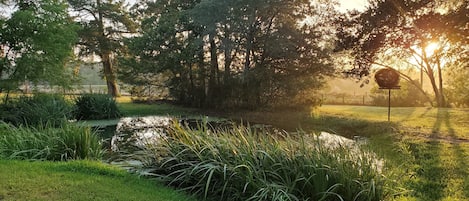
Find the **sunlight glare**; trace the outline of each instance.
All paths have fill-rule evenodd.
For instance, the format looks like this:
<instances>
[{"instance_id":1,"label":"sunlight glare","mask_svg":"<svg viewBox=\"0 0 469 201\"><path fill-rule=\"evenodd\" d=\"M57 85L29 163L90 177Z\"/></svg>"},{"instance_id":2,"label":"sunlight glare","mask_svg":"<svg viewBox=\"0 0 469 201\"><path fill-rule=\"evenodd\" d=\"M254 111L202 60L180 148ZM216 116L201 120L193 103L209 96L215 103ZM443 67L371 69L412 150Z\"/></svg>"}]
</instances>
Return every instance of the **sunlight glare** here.
<instances>
[{"instance_id":1,"label":"sunlight glare","mask_svg":"<svg viewBox=\"0 0 469 201\"><path fill-rule=\"evenodd\" d=\"M425 52L428 57L431 57L436 51L436 50L440 48L440 47L439 43L435 42L432 42L428 44L425 48Z\"/></svg>"}]
</instances>

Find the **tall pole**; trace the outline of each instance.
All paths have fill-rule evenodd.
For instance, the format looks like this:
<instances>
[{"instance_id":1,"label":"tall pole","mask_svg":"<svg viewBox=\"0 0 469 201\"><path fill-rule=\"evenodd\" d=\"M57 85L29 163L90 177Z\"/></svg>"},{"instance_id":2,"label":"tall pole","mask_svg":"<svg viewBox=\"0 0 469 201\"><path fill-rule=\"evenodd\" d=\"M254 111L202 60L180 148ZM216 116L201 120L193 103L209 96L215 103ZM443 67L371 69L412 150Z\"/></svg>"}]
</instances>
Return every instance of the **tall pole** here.
<instances>
[{"instance_id":1,"label":"tall pole","mask_svg":"<svg viewBox=\"0 0 469 201\"><path fill-rule=\"evenodd\" d=\"M391 89L388 89L388 123L390 121L390 117L391 103Z\"/></svg>"}]
</instances>

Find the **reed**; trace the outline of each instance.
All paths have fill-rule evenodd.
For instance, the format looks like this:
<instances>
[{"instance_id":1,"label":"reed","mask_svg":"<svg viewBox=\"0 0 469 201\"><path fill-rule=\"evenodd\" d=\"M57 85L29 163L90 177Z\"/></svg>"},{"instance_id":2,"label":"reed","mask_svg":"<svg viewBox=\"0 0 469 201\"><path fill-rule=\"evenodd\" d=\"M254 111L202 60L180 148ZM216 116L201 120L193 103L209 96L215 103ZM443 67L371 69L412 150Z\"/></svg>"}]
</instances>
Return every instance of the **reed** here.
<instances>
[{"instance_id":1,"label":"reed","mask_svg":"<svg viewBox=\"0 0 469 201\"><path fill-rule=\"evenodd\" d=\"M42 160L62 161L74 159L101 159L104 153L99 137L89 128L71 124L63 124L58 128L49 124L42 125L37 127L27 127L21 126L17 127L4 123L0 123L0 158L9 159Z\"/></svg>"},{"instance_id":2,"label":"reed","mask_svg":"<svg viewBox=\"0 0 469 201\"><path fill-rule=\"evenodd\" d=\"M143 171L146 175L158 178L173 186L192 192L207 199L222 200L357 200L383 200L388 194L386 187L386 180L375 164L376 158L371 154L360 149L351 149L345 146L337 147L329 147L320 142L316 136L303 133L292 135L285 132L271 132L255 130L248 127L236 127L232 129L214 130L203 126L199 129L191 129L175 124L169 132L169 136L157 144L133 156L143 161Z\"/></svg>"}]
</instances>

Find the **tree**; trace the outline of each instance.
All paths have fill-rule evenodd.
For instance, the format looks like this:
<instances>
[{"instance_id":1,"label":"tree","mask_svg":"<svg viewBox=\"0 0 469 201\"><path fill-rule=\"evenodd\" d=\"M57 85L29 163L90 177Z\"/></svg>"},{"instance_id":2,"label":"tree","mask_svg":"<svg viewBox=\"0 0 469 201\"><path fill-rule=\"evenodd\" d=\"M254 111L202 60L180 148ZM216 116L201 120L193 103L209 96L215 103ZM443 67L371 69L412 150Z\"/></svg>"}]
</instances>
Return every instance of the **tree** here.
<instances>
[{"instance_id":1,"label":"tree","mask_svg":"<svg viewBox=\"0 0 469 201\"><path fill-rule=\"evenodd\" d=\"M2 51L0 53L1 58L0 65L0 89L8 91L17 89L20 84L28 81L35 84L42 83L65 86L70 85L72 73L66 67L67 63L73 55L72 48L78 38L76 32L78 28L72 21L67 12L67 6L64 1L56 0L50 0L28 1L27 0L14 2L17 8L8 19L0 20L0 46Z\"/></svg>"},{"instance_id":2,"label":"tree","mask_svg":"<svg viewBox=\"0 0 469 201\"><path fill-rule=\"evenodd\" d=\"M123 44L122 39L124 34L128 34L135 33L136 29L136 25L131 19L123 0L113 1L115 0L96 0L92 1L88 0L67 0L77 14L76 19L80 21L82 29L79 33L80 39L79 46L81 49L80 55L85 56L97 55L100 57L103 67L103 73L107 84L108 94L115 97L120 96L119 90L118 90L116 70L117 67L114 59L116 55L123 51Z\"/></svg>"},{"instance_id":3,"label":"tree","mask_svg":"<svg viewBox=\"0 0 469 201\"><path fill-rule=\"evenodd\" d=\"M349 13L349 17L342 18L341 25L338 31L339 35L338 50L352 50L355 61L355 67L348 72L359 77L370 75L371 66L390 67L396 68L396 64L389 61L396 61L402 66L415 67L425 75L430 82L437 105L441 107L447 105L444 90L443 67L462 59L465 57L457 53L467 48L467 40L457 39L463 34L467 34L467 24L469 20L467 14L468 1L448 3L444 1L432 0L377 0L371 2L371 6L364 13ZM421 85L412 81L412 78L401 72L402 77L419 88L421 92L425 93Z\"/></svg>"},{"instance_id":4,"label":"tree","mask_svg":"<svg viewBox=\"0 0 469 201\"><path fill-rule=\"evenodd\" d=\"M319 31L320 23L305 24L300 23L309 14L316 14L318 7L314 7L308 0L282 1L250 1L246 0L238 1L204 0L200 1L161 1L147 6L148 17L142 22L142 35L131 40L129 48L136 54L126 60L137 62L133 65L128 64L124 76L133 74L169 72L168 86L175 98L184 103L208 107L243 107L252 108L264 105L287 104L298 95L304 96L303 92L320 86L322 76L331 72L328 54L330 50L325 46L320 46L321 36L326 33Z\"/></svg>"},{"instance_id":5,"label":"tree","mask_svg":"<svg viewBox=\"0 0 469 201\"><path fill-rule=\"evenodd\" d=\"M465 107L469 107L469 68L467 63L466 67L453 69L449 72L448 87L448 98L450 102L456 106Z\"/></svg>"}]
</instances>

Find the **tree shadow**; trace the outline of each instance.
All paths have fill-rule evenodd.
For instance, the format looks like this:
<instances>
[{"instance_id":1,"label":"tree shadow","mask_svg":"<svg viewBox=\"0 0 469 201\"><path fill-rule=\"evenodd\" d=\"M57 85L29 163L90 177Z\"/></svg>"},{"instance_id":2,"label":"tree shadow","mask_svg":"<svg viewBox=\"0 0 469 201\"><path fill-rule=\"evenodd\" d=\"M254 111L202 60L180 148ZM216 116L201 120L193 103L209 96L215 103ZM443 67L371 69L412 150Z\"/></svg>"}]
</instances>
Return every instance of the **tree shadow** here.
<instances>
[{"instance_id":1,"label":"tree shadow","mask_svg":"<svg viewBox=\"0 0 469 201\"><path fill-rule=\"evenodd\" d=\"M413 115L416 111L416 108L414 107L409 107L411 108L406 108L406 110L411 111L406 115L401 115L403 116L404 116L404 117L398 121L400 123L406 122L412 119ZM391 111L391 121L392 119L392 109Z\"/></svg>"},{"instance_id":2,"label":"tree shadow","mask_svg":"<svg viewBox=\"0 0 469 201\"><path fill-rule=\"evenodd\" d=\"M416 178L411 182L411 186L414 191L416 197L422 200L441 200L448 196L461 198L469 197L469 178L465 175L469 174L467 166L468 156L463 147L461 142L458 142L457 134L450 120L451 116L449 111L445 109L438 109L436 120L433 126L431 135L425 143L415 143L412 151L418 166L416 173Z\"/></svg>"},{"instance_id":3,"label":"tree shadow","mask_svg":"<svg viewBox=\"0 0 469 201\"><path fill-rule=\"evenodd\" d=\"M463 191L461 196L465 197L465 198L469 197L469 176L468 165L467 160L469 160L469 156L466 152L463 147L465 146L469 146L469 144L465 144L464 142L457 142L458 137L456 132L450 120L451 116L449 110L442 110L444 111L438 110L438 118L443 118L444 124L447 128L448 135L450 142L449 146L451 151L451 162L454 162L454 166L446 166L448 169L448 176L464 176L464 178L452 178L448 178L448 183L453 183L460 186L450 186L450 188L458 188L452 190L459 190ZM457 180L462 179L462 181L458 182L453 182L453 180ZM444 117L440 117L441 114Z\"/></svg>"}]
</instances>

